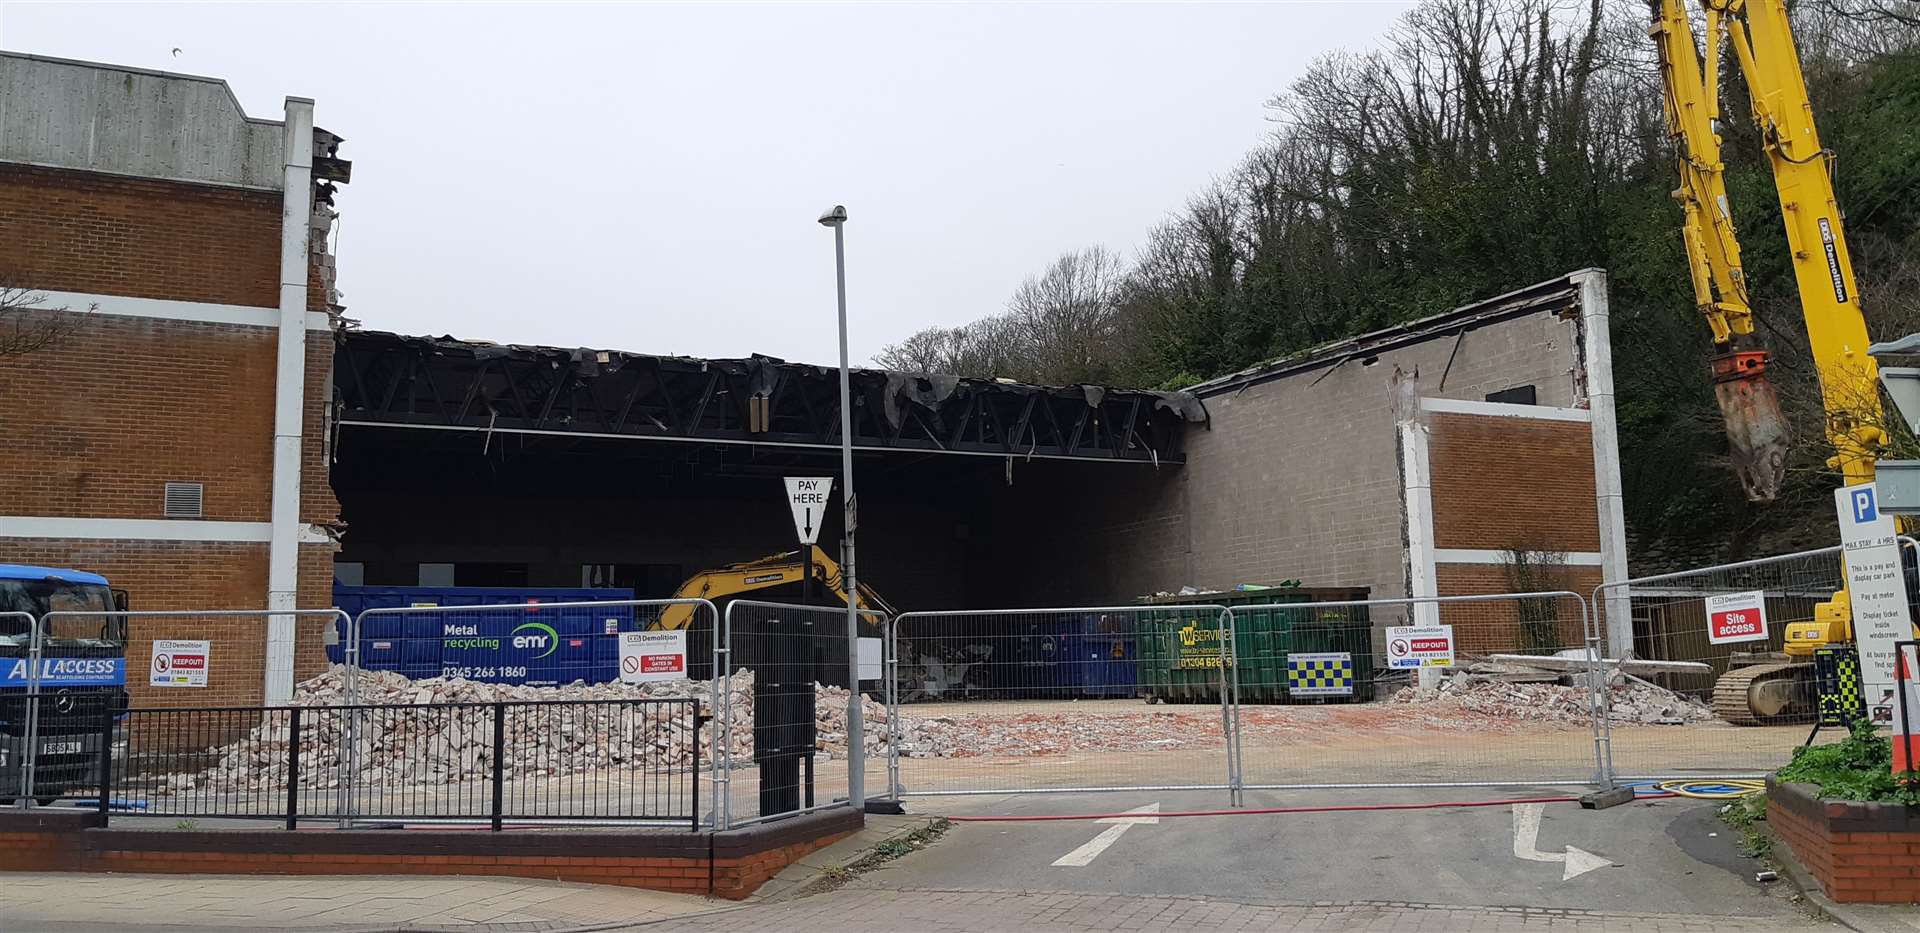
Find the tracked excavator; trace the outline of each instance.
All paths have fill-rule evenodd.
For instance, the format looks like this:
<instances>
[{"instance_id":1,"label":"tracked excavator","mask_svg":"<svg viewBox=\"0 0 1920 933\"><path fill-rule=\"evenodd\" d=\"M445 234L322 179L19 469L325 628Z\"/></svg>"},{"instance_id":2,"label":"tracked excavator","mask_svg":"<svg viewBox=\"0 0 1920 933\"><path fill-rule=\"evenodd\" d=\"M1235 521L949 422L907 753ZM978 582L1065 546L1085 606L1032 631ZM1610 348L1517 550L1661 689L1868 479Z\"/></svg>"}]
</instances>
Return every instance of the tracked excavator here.
<instances>
[{"instance_id":1,"label":"tracked excavator","mask_svg":"<svg viewBox=\"0 0 1920 933\"><path fill-rule=\"evenodd\" d=\"M809 594L801 584L810 579L818 584L813 590L846 605L845 584L840 565L816 545L809 545L807 551L793 550L755 560L702 571L687 579L674 594L674 598L704 598L720 603L732 598L749 595L784 601L809 598ZM675 604L665 610L653 628L668 630L685 628L693 621L696 606ZM894 615L894 609L871 587L863 583L858 586L859 608Z\"/></svg>"},{"instance_id":2,"label":"tracked excavator","mask_svg":"<svg viewBox=\"0 0 1920 933\"><path fill-rule=\"evenodd\" d=\"M1876 363L1868 353L1869 340L1831 177L1835 155L1819 141L1785 0L1705 0L1701 4L1704 46L1698 42L1685 0L1651 0L1651 35L1660 53L1666 116L1679 159L1680 186L1674 193L1684 213L1683 237L1696 303L1712 334L1717 351L1711 362L1715 394L1724 417L1733 464L1749 499L1767 503L1781 492L1790 434L1767 370L1771 356L1755 329L1720 157L1720 71L1729 51L1745 83L1774 179L1811 349L1822 389L1826 436L1834 452L1827 462L1849 486L1873 480L1875 459L1884 445ZM1848 594L1844 589L1816 608L1813 620L1788 624L1783 651L1738 656L1714 687L1714 709L1724 720L1741 725L1806 719L1814 710L1814 650L1853 641Z\"/></svg>"}]
</instances>

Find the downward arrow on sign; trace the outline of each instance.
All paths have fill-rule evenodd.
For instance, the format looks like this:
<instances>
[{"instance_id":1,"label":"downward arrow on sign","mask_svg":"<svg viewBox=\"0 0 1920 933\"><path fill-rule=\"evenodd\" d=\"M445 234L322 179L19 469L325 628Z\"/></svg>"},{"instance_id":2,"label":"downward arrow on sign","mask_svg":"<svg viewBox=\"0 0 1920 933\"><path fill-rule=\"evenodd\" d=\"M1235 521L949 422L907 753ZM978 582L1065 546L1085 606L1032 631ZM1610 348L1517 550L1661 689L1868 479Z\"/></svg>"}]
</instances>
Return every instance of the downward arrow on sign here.
<instances>
[{"instance_id":1,"label":"downward arrow on sign","mask_svg":"<svg viewBox=\"0 0 1920 933\"><path fill-rule=\"evenodd\" d=\"M1565 847L1564 853L1543 853L1536 850L1537 837L1545 804L1517 804L1513 806L1514 829L1513 852L1516 857L1524 860L1563 863L1562 881L1569 880L1587 872L1614 864L1610 859L1587 852L1570 845Z\"/></svg>"},{"instance_id":2,"label":"downward arrow on sign","mask_svg":"<svg viewBox=\"0 0 1920 933\"><path fill-rule=\"evenodd\" d=\"M1111 825L1090 841L1051 863L1057 867L1085 867L1134 825L1158 823L1159 804L1157 802L1126 811L1139 816L1127 815L1105 818L1095 822Z\"/></svg>"}]
</instances>

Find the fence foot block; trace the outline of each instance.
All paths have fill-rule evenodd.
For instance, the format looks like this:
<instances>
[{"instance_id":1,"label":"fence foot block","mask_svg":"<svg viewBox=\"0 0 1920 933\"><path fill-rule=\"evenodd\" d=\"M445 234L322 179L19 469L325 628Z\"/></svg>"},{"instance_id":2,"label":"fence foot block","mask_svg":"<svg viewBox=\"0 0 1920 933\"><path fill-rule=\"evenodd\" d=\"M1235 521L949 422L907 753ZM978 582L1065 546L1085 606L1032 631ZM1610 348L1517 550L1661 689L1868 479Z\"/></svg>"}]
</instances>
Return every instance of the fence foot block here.
<instances>
[{"instance_id":1,"label":"fence foot block","mask_svg":"<svg viewBox=\"0 0 1920 933\"><path fill-rule=\"evenodd\" d=\"M881 798L869 798L865 803L865 812L869 814L903 815L905 811L903 802Z\"/></svg>"},{"instance_id":2,"label":"fence foot block","mask_svg":"<svg viewBox=\"0 0 1920 933\"><path fill-rule=\"evenodd\" d=\"M1584 809L1601 810L1631 802L1636 795L1631 787L1615 787L1584 795L1578 799Z\"/></svg>"}]
</instances>

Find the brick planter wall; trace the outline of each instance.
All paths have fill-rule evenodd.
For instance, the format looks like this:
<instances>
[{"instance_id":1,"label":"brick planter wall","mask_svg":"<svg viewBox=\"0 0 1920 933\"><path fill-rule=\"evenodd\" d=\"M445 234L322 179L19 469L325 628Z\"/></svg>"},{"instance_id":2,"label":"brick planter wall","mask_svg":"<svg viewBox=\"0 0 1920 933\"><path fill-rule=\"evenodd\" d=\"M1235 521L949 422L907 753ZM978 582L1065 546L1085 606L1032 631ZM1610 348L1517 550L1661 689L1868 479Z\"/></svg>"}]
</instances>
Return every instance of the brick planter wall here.
<instances>
[{"instance_id":1,"label":"brick planter wall","mask_svg":"<svg viewBox=\"0 0 1920 933\"><path fill-rule=\"evenodd\" d=\"M1821 800L1812 785L1768 781L1767 822L1795 857L1834 902L1920 903L1920 815L1904 805Z\"/></svg>"},{"instance_id":2,"label":"brick planter wall","mask_svg":"<svg viewBox=\"0 0 1920 933\"><path fill-rule=\"evenodd\" d=\"M864 813L841 808L726 832L570 830L511 831L507 832L411 830L320 830L156 831L101 828L99 815L82 811L0 811L0 871L105 871L200 874L347 874L496 875L627 886L742 900L785 866L862 828Z\"/></svg>"}]
</instances>

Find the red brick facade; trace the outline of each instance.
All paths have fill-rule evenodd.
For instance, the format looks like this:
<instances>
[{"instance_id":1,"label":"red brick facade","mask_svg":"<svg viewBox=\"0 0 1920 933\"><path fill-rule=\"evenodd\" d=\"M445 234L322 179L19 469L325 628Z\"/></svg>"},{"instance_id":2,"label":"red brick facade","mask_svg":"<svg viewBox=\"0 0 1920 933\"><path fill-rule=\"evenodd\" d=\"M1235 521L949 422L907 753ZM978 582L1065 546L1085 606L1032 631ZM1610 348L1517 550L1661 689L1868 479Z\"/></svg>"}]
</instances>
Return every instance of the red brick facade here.
<instances>
[{"instance_id":1,"label":"red brick facade","mask_svg":"<svg viewBox=\"0 0 1920 933\"><path fill-rule=\"evenodd\" d=\"M1501 549L1519 547L1575 552L1598 552L1600 541L1590 425L1585 422L1442 413L1430 414L1430 462L1435 544L1439 548Z\"/></svg>"},{"instance_id":2,"label":"red brick facade","mask_svg":"<svg viewBox=\"0 0 1920 933\"><path fill-rule=\"evenodd\" d=\"M1445 603L1439 609L1440 623L1453 625L1458 651L1476 654L1552 647L1556 651L1585 645L1580 604L1570 597ZM1508 593L1516 590L1507 568L1499 565L1469 564L1442 564L1435 569L1438 595L1467 595ZM1546 588L1588 594L1602 581L1599 567L1565 567ZM1532 631L1523 631L1523 612Z\"/></svg>"},{"instance_id":3,"label":"red brick facade","mask_svg":"<svg viewBox=\"0 0 1920 933\"><path fill-rule=\"evenodd\" d=\"M1554 555L1594 555L1601 547L1590 425L1584 421L1437 412L1429 413L1429 460L1434 546L1441 551L1462 550L1487 555L1483 563L1436 562L1434 591L1443 596L1475 595L1566 590L1585 595L1603 581L1602 569L1589 563L1551 563ZM1578 601L1564 598L1451 603L1440 606L1440 622L1453 626L1459 650L1471 654L1533 650L1562 650L1584 646L1586 634ZM1504 555L1511 550L1547 552L1547 559L1528 568L1514 566Z\"/></svg>"},{"instance_id":4,"label":"red brick facade","mask_svg":"<svg viewBox=\"0 0 1920 933\"><path fill-rule=\"evenodd\" d=\"M0 164L0 278L34 290L268 308L261 325L210 323L68 308L74 330L59 342L25 356L0 358L0 412L12 412L0 460L0 514L46 518L164 521L163 485L171 481L204 484L202 521L242 523L223 541L0 537L0 561L94 570L128 591L135 610L264 608L267 604L269 547L262 528L271 518L278 328L264 322L278 320L282 200L281 192L110 175L74 170ZM135 704L253 704L263 701L266 621L136 620L130 634ZM306 331L300 522L328 526L340 518L327 465L328 393L335 344L330 332ZM153 637L214 639L213 682L207 690L149 691L138 673ZM298 600L302 608L331 606L333 544L308 543L299 547ZM295 678L324 669L318 622L300 624ZM308 309L326 310L326 292L313 287L310 275Z\"/></svg>"},{"instance_id":5,"label":"red brick facade","mask_svg":"<svg viewBox=\"0 0 1920 933\"><path fill-rule=\"evenodd\" d=\"M280 192L194 184L0 163L0 271L35 289L277 308L282 198Z\"/></svg>"},{"instance_id":6,"label":"red brick facade","mask_svg":"<svg viewBox=\"0 0 1920 933\"><path fill-rule=\"evenodd\" d=\"M93 315L66 341L30 355L0 359L0 409L32 413L42 429L9 431L9 443L0 446L0 500L29 515L161 519L163 484L169 481L204 482L204 518L222 521L268 521L270 508L276 334L271 329Z\"/></svg>"}]
</instances>

